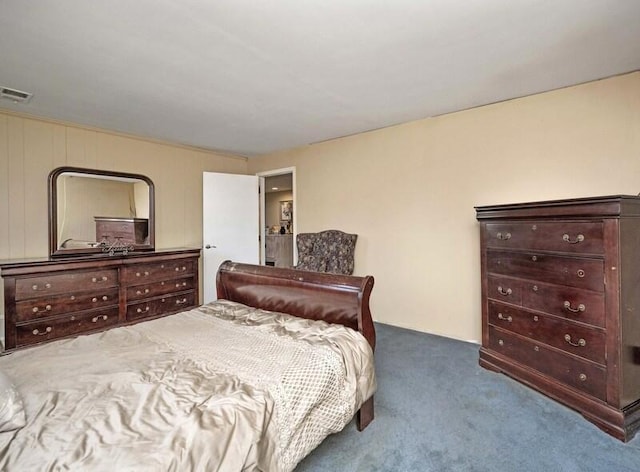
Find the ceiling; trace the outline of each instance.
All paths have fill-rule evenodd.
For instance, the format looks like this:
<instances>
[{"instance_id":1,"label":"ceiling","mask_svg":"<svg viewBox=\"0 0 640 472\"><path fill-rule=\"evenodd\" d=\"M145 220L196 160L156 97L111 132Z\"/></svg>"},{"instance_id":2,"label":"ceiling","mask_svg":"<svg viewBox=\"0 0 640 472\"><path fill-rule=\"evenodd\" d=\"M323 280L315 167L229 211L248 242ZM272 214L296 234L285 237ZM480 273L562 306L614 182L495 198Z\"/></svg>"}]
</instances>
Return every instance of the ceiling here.
<instances>
[{"instance_id":1,"label":"ceiling","mask_svg":"<svg viewBox=\"0 0 640 472\"><path fill-rule=\"evenodd\" d=\"M0 85L34 94L27 104L1 99L0 107L32 115L231 153L249 157L572 85L640 69L640 0L278 0L266 1L228 0L35 0L1 0L0 5Z\"/></svg>"}]
</instances>

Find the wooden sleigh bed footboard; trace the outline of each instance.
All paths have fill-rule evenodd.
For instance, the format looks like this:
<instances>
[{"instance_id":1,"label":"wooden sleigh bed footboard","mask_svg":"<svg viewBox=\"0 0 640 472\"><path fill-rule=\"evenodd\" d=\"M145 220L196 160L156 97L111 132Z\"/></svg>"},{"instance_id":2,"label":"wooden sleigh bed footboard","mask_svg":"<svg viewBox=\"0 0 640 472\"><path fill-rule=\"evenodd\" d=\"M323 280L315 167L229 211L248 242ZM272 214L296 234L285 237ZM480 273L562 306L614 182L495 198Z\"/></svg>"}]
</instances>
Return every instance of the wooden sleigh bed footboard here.
<instances>
[{"instance_id":1,"label":"wooden sleigh bed footboard","mask_svg":"<svg viewBox=\"0 0 640 472\"><path fill-rule=\"evenodd\" d=\"M374 351L376 340L375 330L370 310L369 301L374 282L373 276L359 277L262 266L225 261L218 270L216 284L218 298L238 302L252 307L289 314L306 319L321 320L331 323L344 325L361 333ZM361 431L374 419L373 395L365 402L357 413L357 429Z\"/></svg>"}]
</instances>

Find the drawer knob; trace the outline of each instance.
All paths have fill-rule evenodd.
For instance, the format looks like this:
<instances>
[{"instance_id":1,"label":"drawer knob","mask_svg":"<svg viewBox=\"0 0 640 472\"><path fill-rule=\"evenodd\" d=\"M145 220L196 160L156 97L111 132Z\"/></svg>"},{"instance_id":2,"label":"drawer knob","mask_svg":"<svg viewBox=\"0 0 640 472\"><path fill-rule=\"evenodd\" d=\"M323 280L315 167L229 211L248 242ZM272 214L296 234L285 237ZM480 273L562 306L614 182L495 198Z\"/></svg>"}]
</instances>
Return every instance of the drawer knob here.
<instances>
[{"instance_id":1,"label":"drawer knob","mask_svg":"<svg viewBox=\"0 0 640 472\"><path fill-rule=\"evenodd\" d=\"M498 286L498 292L502 295L507 296L512 294L512 289L508 288L505 291L502 286Z\"/></svg>"},{"instance_id":2,"label":"drawer knob","mask_svg":"<svg viewBox=\"0 0 640 472\"><path fill-rule=\"evenodd\" d=\"M109 279L105 276L99 277L101 278L94 277L91 279L94 283L107 281Z\"/></svg>"},{"instance_id":3,"label":"drawer knob","mask_svg":"<svg viewBox=\"0 0 640 472\"><path fill-rule=\"evenodd\" d=\"M37 313L39 311L39 307L33 307L32 311L33 313Z\"/></svg>"},{"instance_id":4,"label":"drawer knob","mask_svg":"<svg viewBox=\"0 0 640 472\"><path fill-rule=\"evenodd\" d=\"M148 312L150 309L149 305L148 307L147 305L144 310L141 308L139 308L135 311L138 313Z\"/></svg>"},{"instance_id":5,"label":"drawer knob","mask_svg":"<svg viewBox=\"0 0 640 472\"><path fill-rule=\"evenodd\" d=\"M536 257L535 255L531 257L531 260L535 262L538 260L537 255Z\"/></svg>"},{"instance_id":6,"label":"drawer knob","mask_svg":"<svg viewBox=\"0 0 640 472\"><path fill-rule=\"evenodd\" d=\"M586 308L584 304L579 304L577 308L573 308L571 307L571 303L568 301L564 301L563 305L565 309L573 313L583 312L587 309Z\"/></svg>"},{"instance_id":7,"label":"drawer knob","mask_svg":"<svg viewBox=\"0 0 640 472\"><path fill-rule=\"evenodd\" d=\"M52 307L51 305L46 305L45 308L46 311L51 311Z\"/></svg>"},{"instance_id":8,"label":"drawer knob","mask_svg":"<svg viewBox=\"0 0 640 472\"><path fill-rule=\"evenodd\" d=\"M97 302L97 298L95 297L93 297L92 300L92 302L95 302L93 303Z\"/></svg>"},{"instance_id":9,"label":"drawer knob","mask_svg":"<svg viewBox=\"0 0 640 472\"><path fill-rule=\"evenodd\" d=\"M44 332L40 332L38 329L34 329L32 332L33 335L37 335L40 336L45 335L51 332L53 328L50 326L49 326L45 328Z\"/></svg>"},{"instance_id":10,"label":"drawer knob","mask_svg":"<svg viewBox=\"0 0 640 472\"><path fill-rule=\"evenodd\" d=\"M512 316L509 315L505 317L502 313L498 313L498 319L507 321L507 322L511 323L512 321Z\"/></svg>"},{"instance_id":11,"label":"drawer knob","mask_svg":"<svg viewBox=\"0 0 640 472\"><path fill-rule=\"evenodd\" d=\"M175 287L178 288L182 286L186 286L187 285L186 282L181 282L183 283L176 283Z\"/></svg>"},{"instance_id":12,"label":"drawer knob","mask_svg":"<svg viewBox=\"0 0 640 472\"><path fill-rule=\"evenodd\" d=\"M585 271L581 269L580 268L577 272L578 277L583 278L585 275Z\"/></svg>"},{"instance_id":13,"label":"drawer knob","mask_svg":"<svg viewBox=\"0 0 640 472\"><path fill-rule=\"evenodd\" d=\"M176 304L183 304L187 303L187 299L186 297L181 300L176 300Z\"/></svg>"},{"instance_id":14,"label":"drawer knob","mask_svg":"<svg viewBox=\"0 0 640 472\"><path fill-rule=\"evenodd\" d=\"M571 240L570 236L569 235L565 233L562 237L563 241L564 241L570 244L577 244L585 240L585 239L584 235L580 234L578 234L575 240Z\"/></svg>"},{"instance_id":15,"label":"drawer knob","mask_svg":"<svg viewBox=\"0 0 640 472\"><path fill-rule=\"evenodd\" d=\"M106 296L102 296L102 299L103 301L107 301L108 299L109 298L105 295Z\"/></svg>"},{"instance_id":16,"label":"drawer knob","mask_svg":"<svg viewBox=\"0 0 640 472\"><path fill-rule=\"evenodd\" d=\"M507 232L507 233L498 232L497 235L496 235L499 240L508 240L512 237L511 233Z\"/></svg>"},{"instance_id":17,"label":"drawer knob","mask_svg":"<svg viewBox=\"0 0 640 472\"><path fill-rule=\"evenodd\" d=\"M587 380L587 375L583 373L582 372L579 376L579 380L583 382Z\"/></svg>"},{"instance_id":18,"label":"drawer knob","mask_svg":"<svg viewBox=\"0 0 640 472\"><path fill-rule=\"evenodd\" d=\"M504 342L501 338L499 341L498 339L498 344L501 346L505 345L504 344Z\"/></svg>"},{"instance_id":19,"label":"drawer knob","mask_svg":"<svg viewBox=\"0 0 640 472\"><path fill-rule=\"evenodd\" d=\"M533 321L536 322L540 321L539 320L539 317L536 315L533 316Z\"/></svg>"},{"instance_id":20,"label":"drawer knob","mask_svg":"<svg viewBox=\"0 0 640 472\"><path fill-rule=\"evenodd\" d=\"M535 345L537 346L534 346L534 350L535 352L539 352L539 346Z\"/></svg>"},{"instance_id":21,"label":"drawer knob","mask_svg":"<svg viewBox=\"0 0 640 472\"><path fill-rule=\"evenodd\" d=\"M577 342L573 342L571 337L569 334L565 334L564 339L567 343L573 346L578 347L582 347L586 346L586 340L582 338L580 338Z\"/></svg>"},{"instance_id":22,"label":"drawer knob","mask_svg":"<svg viewBox=\"0 0 640 472\"><path fill-rule=\"evenodd\" d=\"M92 322L95 323L101 319L105 321L108 319L108 315L100 315L92 318Z\"/></svg>"},{"instance_id":23,"label":"drawer knob","mask_svg":"<svg viewBox=\"0 0 640 472\"><path fill-rule=\"evenodd\" d=\"M147 288L145 288L144 291L138 290L136 292L137 295L140 295L144 293L145 294L149 293L149 289Z\"/></svg>"}]
</instances>

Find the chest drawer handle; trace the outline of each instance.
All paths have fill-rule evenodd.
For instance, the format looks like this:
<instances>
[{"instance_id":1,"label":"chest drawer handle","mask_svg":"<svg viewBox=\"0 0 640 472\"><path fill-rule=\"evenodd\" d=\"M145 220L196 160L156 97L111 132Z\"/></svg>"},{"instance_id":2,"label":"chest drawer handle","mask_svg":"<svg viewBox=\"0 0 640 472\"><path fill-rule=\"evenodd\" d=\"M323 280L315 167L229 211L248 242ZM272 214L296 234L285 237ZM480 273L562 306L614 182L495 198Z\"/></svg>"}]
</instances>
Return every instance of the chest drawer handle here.
<instances>
[{"instance_id":1,"label":"chest drawer handle","mask_svg":"<svg viewBox=\"0 0 640 472\"><path fill-rule=\"evenodd\" d=\"M32 285L32 287L33 291L39 290L40 287L36 284ZM51 288L51 284L49 283L45 283L44 286L45 289L47 289Z\"/></svg>"},{"instance_id":2,"label":"chest drawer handle","mask_svg":"<svg viewBox=\"0 0 640 472\"><path fill-rule=\"evenodd\" d=\"M183 298L182 300L176 300L176 304L183 304L187 303L187 298Z\"/></svg>"},{"instance_id":3,"label":"chest drawer handle","mask_svg":"<svg viewBox=\"0 0 640 472\"><path fill-rule=\"evenodd\" d=\"M506 321L510 323L512 322L512 316L509 315L505 317L502 313L498 313L498 319Z\"/></svg>"},{"instance_id":4,"label":"chest drawer handle","mask_svg":"<svg viewBox=\"0 0 640 472\"><path fill-rule=\"evenodd\" d=\"M140 295L144 293L145 294L149 293L149 289L147 288L145 288L144 291L138 290L136 292L137 295Z\"/></svg>"},{"instance_id":5,"label":"chest drawer handle","mask_svg":"<svg viewBox=\"0 0 640 472\"><path fill-rule=\"evenodd\" d=\"M45 328L44 332L40 332L38 329L34 329L32 332L33 335L37 335L39 336L46 335L51 332L53 328L50 326L49 326Z\"/></svg>"},{"instance_id":6,"label":"chest drawer handle","mask_svg":"<svg viewBox=\"0 0 640 472\"><path fill-rule=\"evenodd\" d=\"M586 310L586 306L583 304L579 304L577 308L573 308L571 307L571 303L568 301L564 301L564 308L569 311L574 313L583 312Z\"/></svg>"},{"instance_id":7,"label":"chest drawer handle","mask_svg":"<svg viewBox=\"0 0 640 472\"><path fill-rule=\"evenodd\" d=\"M180 288L181 286L185 286L187 285L186 282L182 282L180 285L180 283L176 283L176 288Z\"/></svg>"},{"instance_id":8,"label":"chest drawer handle","mask_svg":"<svg viewBox=\"0 0 640 472\"><path fill-rule=\"evenodd\" d=\"M512 294L512 289L508 288L509 289L504 290L502 286L498 286L498 291L501 295L508 296Z\"/></svg>"},{"instance_id":9,"label":"chest drawer handle","mask_svg":"<svg viewBox=\"0 0 640 472\"><path fill-rule=\"evenodd\" d=\"M569 235L565 233L562 237L563 241L564 241L570 244L577 244L581 242L585 239L584 235L580 234L578 234L575 240L571 240Z\"/></svg>"},{"instance_id":10,"label":"chest drawer handle","mask_svg":"<svg viewBox=\"0 0 640 472\"><path fill-rule=\"evenodd\" d=\"M586 342L585 339L581 338L579 339L577 343L572 342L571 337L569 334L565 334L564 338L567 343L573 346L578 347L582 347L586 346Z\"/></svg>"},{"instance_id":11,"label":"chest drawer handle","mask_svg":"<svg viewBox=\"0 0 640 472\"><path fill-rule=\"evenodd\" d=\"M144 273L142 274L139 272L136 273L136 277L140 277L141 275L148 276L149 274L149 272L148 271L144 271Z\"/></svg>"},{"instance_id":12,"label":"chest drawer handle","mask_svg":"<svg viewBox=\"0 0 640 472\"><path fill-rule=\"evenodd\" d=\"M108 280L109 279L105 276L103 276L99 278L94 277L90 280L95 283L100 282L104 282Z\"/></svg>"},{"instance_id":13,"label":"chest drawer handle","mask_svg":"<svg viewBox=\"0 0 640 472\"><path fill-rule=\"evenodd\" d=\"M92 322L95 323L99 320L101 319L105 321L108 319L108 315L100 315L93 318L92 317Z\"/></svg>"},{"instance_id":14,"label":"chest drawer handle","mask_svg":"<svg viewBox=\"0 0 640 472\"><path fill-rule=\"evenodd\" d=\"M136 312L139 313L147 312L151 309L149 308L151 307L147 306L146 307L144 310L140 308L137 309Z\"/></svg>"},{"instance_id":15,"label":"chest drawer handle","mask_svg":"<svg viewBox=\"0 0 640 472\"><path fill-rule=\"evenodd\" d=\"M52 310L52 306L50 305L46 305L45 308L46 311L50 311ZM37 313L39 311L39 307L33 307L32 311L33 313Z\"/></svg>"},{"instance_id":16,"label":"chest drawer handle","mask_svg":"<svg viewBox=\"0 0 640 472\"><path fill-rule=\"evenodd\" d=\"M505 233L503 234L502 232L498 232L497 235L496 235L499 240L509 240L511 237L512 236L510 232Z\"/></svg>"}]
</instances>

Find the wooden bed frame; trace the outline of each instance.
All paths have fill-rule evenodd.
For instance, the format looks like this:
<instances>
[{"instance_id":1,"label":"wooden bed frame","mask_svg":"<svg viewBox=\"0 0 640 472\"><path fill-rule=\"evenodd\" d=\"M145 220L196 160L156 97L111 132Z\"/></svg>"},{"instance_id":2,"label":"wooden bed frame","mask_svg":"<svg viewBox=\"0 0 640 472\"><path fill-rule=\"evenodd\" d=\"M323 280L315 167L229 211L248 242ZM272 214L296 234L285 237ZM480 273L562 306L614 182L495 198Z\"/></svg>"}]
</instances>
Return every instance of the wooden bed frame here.
<instances>
[{"instance_id":1,"label":"wooden bed frame","mask_svg":"<svg viewBox=\"0 0 640 472\"><path fill-rule=\"evenodd\" d=\"M217 298L234 301L257 308L290 314L299 317L343 325L358 331L364 336L374 350L376 341L375 330L368 301L375 281L372 276L359 277L262 266L224 261L219 268L216 279ZM357 427L360 432L374 419L373 395L365 402L357 413Z\"/></svg>"}]
</instances>

